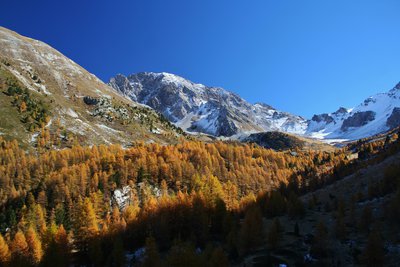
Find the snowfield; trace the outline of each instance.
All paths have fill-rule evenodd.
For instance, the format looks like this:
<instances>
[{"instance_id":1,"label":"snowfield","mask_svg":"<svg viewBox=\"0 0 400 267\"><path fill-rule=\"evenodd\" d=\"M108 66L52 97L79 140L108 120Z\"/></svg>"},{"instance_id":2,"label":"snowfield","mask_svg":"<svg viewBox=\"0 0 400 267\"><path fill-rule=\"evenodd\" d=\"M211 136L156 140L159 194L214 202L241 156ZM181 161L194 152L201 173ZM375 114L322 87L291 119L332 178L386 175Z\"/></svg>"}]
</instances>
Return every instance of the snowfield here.
<instances>
[{"instance_id":1,"label":"snowfield","mask_svg":"<svg viewBox=\"0 0 400 267\"><path fill-rule=\"evenodd\" d=\"M334 121L328 123L324 121L319 122L312 120L309 122L308 127L304 134L305 135L313 138L329 140L333 142L332 140L354 140L364 138L390 130L390 127L387 122L388 118L392 115L394 109L400 107L400 83L386 93L382 93L369 97L365 101L354 108L348 109L342 113L330 113L326 115L330 116ZM352 117L356 114L364 113L367 112L372 112L374 115L374 119L366 121L362 123L357 127L350 127L347 129L343 129L343 124L346 120Z\"/></svg>"}]
</instances>

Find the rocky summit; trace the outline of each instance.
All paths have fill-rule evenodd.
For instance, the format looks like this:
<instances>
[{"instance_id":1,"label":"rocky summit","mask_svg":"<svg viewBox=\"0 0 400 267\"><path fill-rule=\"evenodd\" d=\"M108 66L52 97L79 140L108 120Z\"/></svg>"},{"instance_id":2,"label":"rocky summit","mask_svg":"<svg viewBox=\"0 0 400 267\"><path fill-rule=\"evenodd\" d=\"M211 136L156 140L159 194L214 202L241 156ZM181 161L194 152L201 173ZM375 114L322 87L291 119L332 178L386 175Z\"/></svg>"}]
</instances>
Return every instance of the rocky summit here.
<instances>
[{"instance_id":1,"label":"rocky summit","mask_svg":"<svg viewBox=\"0 0 400 267\"><path fill-rule=\"evenodd\" d=\"M120 74L111 79L109 83L116 91L132 100L149 106L162 114L173 123L188 132L194 133L198 132L214 136L223 136L233 138L247 136L252 133L274 131L290 133L320 139L340 139L353 140L370 136L390 130L398 126L400 102L400 84L396 85L391 91L370 97L357 107L348 109L341 107L336 112L315 115L309 120L302 117L278 110L264 103L251 104L236 94L219 87L212 87L192 82L179 76L168 73L161 73L143 72L126 76Z\"/></svg>"},{"instance_id":2,"label":"rocky summit","mask_svg":"<svg viewBox=\"0 0 400 267\"><path fill-rule=\"evenodd\" d=\"M400 122L400 83L386 93L380 93L370 97L354 108L348 109L340 108L335 112L328 114L314 115L308 124L307 131L303 134L313 137L324 139L328 139L337 138L354 140L371 136L377 134L382 133L395 128L399 126Z\"/></svg>"},{"instance_id":3,"label":"rocky summit","mask_svg":"<svg viewBox=\"0 0 400 267\"><path fill-rule=\"evenodd\" d=\"M229 137L253 132L274 131L280 131L300 134L304 132L307 126L307 122L304 118L285 112L280 111L266 104L262 103L251 104L236 94L219 87L211 87L195 83L173 74L165 73L158 73L145 72L126 76L120 74L110 80L109 85L122 94L133 100L149 106L162 114L176 125L189 132L198 132L216 136L224 136Z\"/></svg>"}]
</instances>

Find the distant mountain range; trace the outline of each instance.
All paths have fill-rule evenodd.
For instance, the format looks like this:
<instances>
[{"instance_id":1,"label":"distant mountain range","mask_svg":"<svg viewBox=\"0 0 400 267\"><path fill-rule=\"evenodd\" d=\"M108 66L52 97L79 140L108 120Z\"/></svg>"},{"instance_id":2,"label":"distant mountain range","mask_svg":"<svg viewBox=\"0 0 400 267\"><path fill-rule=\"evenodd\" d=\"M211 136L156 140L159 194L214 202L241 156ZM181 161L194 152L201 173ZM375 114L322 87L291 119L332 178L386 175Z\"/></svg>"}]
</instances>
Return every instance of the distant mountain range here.
<instances>
[{"instance_id":1,"label":"distant mountain range","mask_svg":"<svg viewBox=\"0 0 400 267\"><path fill-rule=\"evenodd\" d=\"M282 131L292 133L302 133L306 130L307 124L306 120L301 117L277 110L268 105L260 103L252 105L237 95L221 88L215 87L209 87L201 84L197 84L178 76L167 73L156 73L146 72L131 75L127 77L122 75L118 75L110 80L109 85L122 94L137 102L147 105L161 113L172 122L176 125L189 132L199 132L215 136L224 136L229 137L246 133L266 131Z\"/></svg>"},{"instance_id":2,"label":"distant mountain range","mask_svg":"<svg viewBox=\"0 0 400 267\"><path fill-rule=\"evenodd\" d=\"M198 84L173 74L145 72L125 76L120 74L110 79L108 85L45 43L25 37L7 29L0 27L0 113L0 135L9 139L16 139L23 145L37 145L38 139L45 129L49 130L50 136L65 141L72 138L82 144L118 143L126 146L135 141L174 143L185 134L182 129L189 133L198 133L216 137L245 140L250 134L273 131L282 132L320 139L358 139L381 133L400 125L400 83L388 92L370 97L353 109L339 108L336 112L316 115L309 119L278 110L265 103L251 104L236 94L222 88Z\"/></svg>"},{"instance_id":3,"label":"distant mountain range","mask_svg":"<svg viewBox=\"0 0 400 267\"><path fill-rule=\"evenodd\" d=\"M397 127L400 125L400 82L396 86L386 93L377 94L368 98L354 108L350 109L340 108L335 112L327 114L314 115L309 122L305 134L317 138L340 138L353 140L367 137L384 132Z\"/></svg>"},{"instance_id":4,"label":"distant mountain range","mask_svg":"<svg viewBox=\"0 0 400 267\"><path fill-rule=\"evenodd\" d=\"M352 109L340 108L335 112L317 115L308 120L296 115L277 110L269 105L262 103L250 104L239 96L222 88L212 87L194 83L179 76L167 73L158 73L144 72L127 76L120 74L110 80L108 84L118 92L134 101L147 105L161 113L176 125L189 132L198 132L216 136L222 136L236 138L243 138L252 133L260 132L277 131L295 134L320 139L358 139L381 133L396 127L400 125L400 83L387 93L382 93L368 98L363 103Z\"/></svg>"}]
</instances>

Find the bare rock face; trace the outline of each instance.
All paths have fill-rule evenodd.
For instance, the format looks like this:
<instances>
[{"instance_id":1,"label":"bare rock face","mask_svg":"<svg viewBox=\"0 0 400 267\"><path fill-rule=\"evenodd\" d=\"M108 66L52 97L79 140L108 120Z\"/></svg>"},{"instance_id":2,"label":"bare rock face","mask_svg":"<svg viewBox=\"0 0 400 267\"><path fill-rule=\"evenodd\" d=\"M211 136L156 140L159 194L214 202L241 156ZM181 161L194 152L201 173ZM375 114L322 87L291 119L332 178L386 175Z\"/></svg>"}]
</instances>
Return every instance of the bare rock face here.
<instances>
[{"instance_id":1,"label":"bare rock face","mask_svg":"<svg viewBox=\"0 0 400 267\"><path fill-rule=\"evenodd\" d=\"M346 108L342 107L341 106L338 110L333 113L333 115L343 115L348 113L348 110Z\"/></svg>"},{"instance_id":2,"label":"bare rock face","mask_svg":"<svg viewBox=\"0 0 400 267\"><path fill-rule=\"evenodd\" d=\"M400 90L400 82L398 83L397 83L395 87L392 89L396 90Z\"/></svg>"},{"instance_id":3,"label":"bare rock face","mask_svg":"<svg viewBox=\"0 0 400 267\"><path fill-rule=\"evenodd\" d=\"M375 112L371 111L365 111L363 112L359 112L355 113L351 116L344 120L342 125L341 128L342 131L346 131L351 127L360 127L365 125L369 122L375 119Z\"/></svg>"},{"instance_id":4,"label":"bare rock face","mask_svg":"<svg viewBox=\"0 0 400 267\"><path fill-rule=\"evenodd\" d=\"M370 96L358 105L347 109L342 107L334 112L326 114L316 115L310 120L305 134L316 138L327 139L340 139L355 140L383 133L399 125L400 123L399 115L400 109L400 83L397 83L392 89L387 92L380 93Z\"/></svg>"},{"instance_id":5,"label":"bare rock face","mask_svg":"<svg viewBox=\"0 0 400 267\"><path fill-rule=\"evenodd\" d=\"M321 122L326 122L324 123L328 124L334 121L334 120L329 114L323 113L325 114L315 115L312 117L312 120L318 123Z\"/></svg>"},{"instance_id":6,"label":"bare rock face","mask_svg":"<svg viewBox=\"0 0 400 267\"><path fill-rule=\"evenodd\" d=\"M123 211L126 207L132 203L133 199L132 188L128 185L120 189L116 189L116 190L112 192L112 195L110 201L110 202L111 211L114 206L118 207L120 211Z\"/></svg>"},{"instance_id":7,"label":"bare rock face","mask_svg":"<svg viewBox=\"0 0 400 267\"><path fill-rule=\"evenodd\" d=\"M249 103L236 94L218 87L211 87L195 83L176 75L168 73L161 73L143 72L126 76L118 75L110 80L110 85L117 91L130 99L149 106L157 111L177 126L188 132L199 132L214 136L222 136L236 138L240 138L251 133L277 131L328 139L349 139L353 140L373 135L387 130L398 125L398 109L392 108L400 108L400 83L388 92L375 95L368 98L357 106L349 109L341 107L334 112L315 115L309 120L286 112L280 111L264 103Z\"/></svg>"},{"instance_id":8,"label":"bare rock face","mask_svg":"<svg viewBox=\"0 0 400 267\"><path fill-rule=\"evenodd\" d=\"M388 119L387 120L386 125L392 129L398 127L400 124L400 109L399 107L395 107L392 112L392 113ZM400 89L400 85L398 85L399 87Z\"/></svg>"},{"instance_id":9,"label":"bare rock face","mask_svg":"<svg viewBox=\"0 0 400 267\"><path fill-rule=\"evenodd\" d=\"M83 99L85 104L90 105L96 105L98 103L98 99L94 98L95 97L85 96Z\"/></svg>"},{"instance_id":10,"label":"bare rock face","mask_svg":"<svg viewBox=\"0 0 400 267\"><path fill-rule=\"evenodd\" d=\"M129 94L132 99L132 100L136 101L136 97L134 93L134 89L129 82L129 80L123 75L119 74L110 80L110 84L111 84L113 88L117 88L120 93L124 95L125 95Z\"/></svg>"},{"instance_id":11,"label":"bare rock face","mask_svg":"<svg viewBox=\"0 0 400 267\"><path fill-rule=\"evenodd\" d=\"M109 85L119 92L135 101L149 106L159 112L170 121L185 130L191 132L199 132L216 136L224 136L229 137L233 135L250 132L272 131L270 130L298 133L302 134L307 126L307 121L301 117L277 110L266 104L250 104L239 96L222 88L205 86L201 84L197 84L176 75L168 73L158 73L144 72L122 77L118 75L110 80Z\"/></svg>"}]
</instances>

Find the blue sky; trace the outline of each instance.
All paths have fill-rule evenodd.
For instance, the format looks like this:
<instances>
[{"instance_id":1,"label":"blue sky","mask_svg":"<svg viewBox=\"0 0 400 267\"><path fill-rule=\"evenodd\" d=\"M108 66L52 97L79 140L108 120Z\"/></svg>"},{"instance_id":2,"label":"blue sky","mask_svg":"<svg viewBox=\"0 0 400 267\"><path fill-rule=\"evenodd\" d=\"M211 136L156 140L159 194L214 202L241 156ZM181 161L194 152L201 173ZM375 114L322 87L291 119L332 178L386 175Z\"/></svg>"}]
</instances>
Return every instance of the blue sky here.
<instances>
[{"instance_id":1,"label":"blue sky","mask_svg":"<svg viewBox=\"0 0 400 267\"><path fill-rule=\"evenodd\" d=\"M315 113L335 111L339 106L352 107L370 95L391 89L400 79L400 1L394 0L313 0L282 0L222 1L211 0L193 1L183 0L101 1L82 0L58 1L24 1L14 0L1 3L0 25L16 31L22 34L48 43L105 81L117 73L127 74L144 71L171 72L203 84L223 87L240 95L250 102L264 102L280 109L310 118Z\"/></svg>"}]
</instances>

